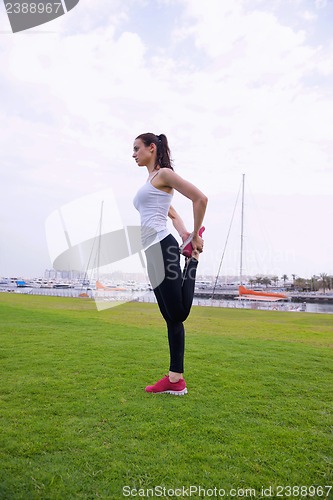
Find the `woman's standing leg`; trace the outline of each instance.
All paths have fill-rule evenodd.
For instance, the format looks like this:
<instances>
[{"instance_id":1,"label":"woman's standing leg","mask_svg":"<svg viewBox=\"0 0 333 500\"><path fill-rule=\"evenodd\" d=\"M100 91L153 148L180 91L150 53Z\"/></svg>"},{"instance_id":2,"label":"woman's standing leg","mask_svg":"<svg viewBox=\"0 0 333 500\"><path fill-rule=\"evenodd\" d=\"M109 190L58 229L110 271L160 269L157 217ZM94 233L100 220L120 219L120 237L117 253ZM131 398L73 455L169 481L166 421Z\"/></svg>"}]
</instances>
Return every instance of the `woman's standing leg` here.
<instances>
[{"instance_id":1,"label":"woman's standing leg","mask_svg":"<svg viewBox=\"0 0 333 500\"><path fill-rule=\"evenodd\" d=\"M173 321L169 316L165 307L163 297L158 288L154 290L157 301L160 310L166 322L170 357L170 362L169 371L176 373L183 374L184 370L184 363L185 341L185 331L184 327L183 322L177 321Z\"/></svg>"},{"instance_id":2,"label":"woman's standing leg","mask_svg":"<svg viewBox=\"0 0 333 500\"><path fill-rule=\"evenodd\" d=\"M184 368L185 332L183 323L189 314L193 300L196 272L198 261L190 257L182 274L180 264L180 257L178 243L172 235L170 235L160 242L160 249L155 245L146 251L148 266L148 272L151 282L156 283L156 276L161 276L161 259L157 258L158 251L161 251L163 256L164 278L160 284L153 289L161 312L167 324L170 355L170 381L178 382L182 377ZM155 391L158 392L167 392L165 391Z\"/></svg>"}]
</instances>

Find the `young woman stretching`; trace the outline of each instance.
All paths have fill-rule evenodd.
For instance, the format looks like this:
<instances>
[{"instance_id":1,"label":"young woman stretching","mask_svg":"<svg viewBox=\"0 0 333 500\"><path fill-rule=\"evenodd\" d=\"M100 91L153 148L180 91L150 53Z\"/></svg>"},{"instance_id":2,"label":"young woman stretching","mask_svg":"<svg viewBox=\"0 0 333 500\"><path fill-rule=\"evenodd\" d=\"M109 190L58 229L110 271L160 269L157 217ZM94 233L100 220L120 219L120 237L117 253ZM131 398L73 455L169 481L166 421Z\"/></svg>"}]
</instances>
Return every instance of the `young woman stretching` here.
<instances>
[{"instance_id":1,"label":"young woman stretching","mask_svg":"<svg viewBox=\"0 0 333 500\"><path fill-rule=\"evenodd\" d=\"M147 392L183 395L187 393L186 383L183 377L184 365L185 333L183 323L189 315L193 299L196 273L199 255L203 250L203 240L200 236L204 230L202 224L206 209L207 197L196 187L175 173L171 164L170 153L167 139L164 134L158 135L151 133L140 134L135 140L133 148L133 157L139 166L146 166L148 173L148 178L146 182L137 193L134 199L134 206L140 212L142 241L146 256L148 275L161 312L167 324L170 358L169 374L153 385L145 387ZM171 205L174 189L192 201L194 222L192 234L188 232L181 218ZM167 219L168 215L183 241L183 245L179 248L177 241L167 228ZM186 256L185 266L182 273L180 266L180 252Z\"/></svg>"}]
</instances>

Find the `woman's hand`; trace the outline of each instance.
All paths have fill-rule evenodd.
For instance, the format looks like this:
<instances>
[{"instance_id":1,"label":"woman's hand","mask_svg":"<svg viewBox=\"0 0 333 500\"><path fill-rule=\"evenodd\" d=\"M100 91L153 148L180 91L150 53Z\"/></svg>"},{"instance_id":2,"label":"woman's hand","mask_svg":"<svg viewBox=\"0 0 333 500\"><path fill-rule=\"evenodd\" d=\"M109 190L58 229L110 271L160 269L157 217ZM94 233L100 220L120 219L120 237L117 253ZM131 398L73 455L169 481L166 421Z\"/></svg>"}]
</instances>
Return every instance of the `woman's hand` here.
<instances>
[{"instance_id":1,"label":"woman's hand","mask_svg":"<svg viewBox=\"0 0 333 500\"><path fill-rule=\"evenodd\" d=\"M204 240L198 235L194 235L192 240L191 241L191 245L192 243L193 250L197 251L201 253L203 252Z\"/></svg>"}]
</instances>

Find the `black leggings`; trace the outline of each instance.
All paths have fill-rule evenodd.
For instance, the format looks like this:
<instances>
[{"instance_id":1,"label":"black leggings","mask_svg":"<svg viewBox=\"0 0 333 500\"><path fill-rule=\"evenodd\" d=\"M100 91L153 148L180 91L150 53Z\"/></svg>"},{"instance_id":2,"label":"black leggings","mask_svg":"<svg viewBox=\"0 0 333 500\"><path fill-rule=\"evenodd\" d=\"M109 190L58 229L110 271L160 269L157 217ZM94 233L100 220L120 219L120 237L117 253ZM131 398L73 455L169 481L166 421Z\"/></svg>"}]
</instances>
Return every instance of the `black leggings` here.
<instances>
[{"instance_id":1,"label":"black leggings","mask_svg":"<svg viewBox=\"0 0 333 500\"><path fill-rule=\"evenodd\" d=\"M179 373L183 373L184 369L185 333L183 323L189 315L193 300L196 274L198 262L196 259L190 258L182 273L180 266L180 257L179 246L174 236L170 234L160 242L151 246L145 251L147 260L148 271L148 275L161 312L166 322L167 326L170 355L170 371Z\"/></svg>"}]
</instances>

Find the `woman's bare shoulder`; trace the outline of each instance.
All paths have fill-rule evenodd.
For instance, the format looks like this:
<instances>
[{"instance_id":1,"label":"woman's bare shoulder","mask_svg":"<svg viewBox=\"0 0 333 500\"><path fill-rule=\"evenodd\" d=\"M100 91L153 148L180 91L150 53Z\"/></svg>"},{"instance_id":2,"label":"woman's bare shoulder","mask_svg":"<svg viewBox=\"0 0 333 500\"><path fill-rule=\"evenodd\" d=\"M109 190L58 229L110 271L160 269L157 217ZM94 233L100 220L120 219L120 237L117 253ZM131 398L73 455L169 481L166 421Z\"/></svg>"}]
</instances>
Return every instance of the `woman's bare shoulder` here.
<instances>
[{"instance_id":1,"label":"woman's bare shoulder","mask_svg":"<svg viewBox=\"0 0 333 500\"><path fill-rule=\"evenodd\" d=\"M174 185L173 185L175 182L184 181L175 171L169 168L161 168L158 175L159 179L166 185L170 187L174 187Z\"/></svg>"},{"instance_id":2,"label":"woman's bare shoulder","mask_svg":"<svg viewBox=\"0 0 333 500\"><path fill-rule=\"evenodd\" d=\"M186 180L170 169L164 168L161 169L157 178L160 176L159 182L162 187L169 189L174 189L193 201L201 198L205 198L205 195L195 186L190 182Z\"/></svg>"}]
</instances>

